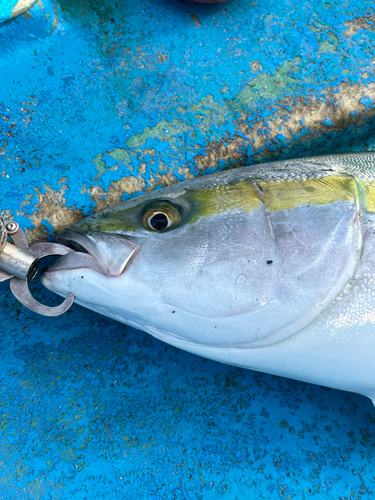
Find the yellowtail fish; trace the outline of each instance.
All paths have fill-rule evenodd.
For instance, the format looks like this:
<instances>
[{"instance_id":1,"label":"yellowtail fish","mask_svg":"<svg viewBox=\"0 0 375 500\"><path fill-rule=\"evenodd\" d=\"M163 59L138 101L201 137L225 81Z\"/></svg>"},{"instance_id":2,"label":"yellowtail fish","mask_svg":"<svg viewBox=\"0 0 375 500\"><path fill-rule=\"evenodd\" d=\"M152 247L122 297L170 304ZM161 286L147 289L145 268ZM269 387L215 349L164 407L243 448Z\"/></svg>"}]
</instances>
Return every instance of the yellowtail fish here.
<instances>
[{"instance_id":1,"label":"yellowtail fish","mask_svg":"<svg viewBox=\"0 0 375 500\"><path fill-rule=\"evenodd\" d=\"M141 330L175 346L205 357L238 366L359 393L375 399L375 152L345 155L316 157L245 167L206 176L152 192L93 215L58 235L57 241L80 250L62 257L44 273L43 282L48 288L62 295L72 292L79 304Z\"/></svg>"}]
</instances>

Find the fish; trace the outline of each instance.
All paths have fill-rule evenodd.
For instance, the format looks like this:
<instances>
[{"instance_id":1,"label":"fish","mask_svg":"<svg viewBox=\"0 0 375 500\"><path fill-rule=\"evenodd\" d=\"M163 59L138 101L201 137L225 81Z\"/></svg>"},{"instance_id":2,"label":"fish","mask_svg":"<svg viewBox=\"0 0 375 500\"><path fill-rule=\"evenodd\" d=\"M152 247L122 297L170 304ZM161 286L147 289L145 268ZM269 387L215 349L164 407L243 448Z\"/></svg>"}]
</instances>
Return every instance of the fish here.
<instances>
[{"instance_id":1,"label":"fish","mask_svg":"<svg viewBox=\"0 0 375 500\"><path fill-rule=\"evenodd\" d=\"M304 158L236 168L199 177L139 196L90 216L56 236L57 241L76 250L59 259L45 270L41 280L47 288L63 296L72 291L78 304L150 334L167 343L200 356L236 366L361 394L375 400L375 152L358 153Z\"/></svg>"}]
</instances>

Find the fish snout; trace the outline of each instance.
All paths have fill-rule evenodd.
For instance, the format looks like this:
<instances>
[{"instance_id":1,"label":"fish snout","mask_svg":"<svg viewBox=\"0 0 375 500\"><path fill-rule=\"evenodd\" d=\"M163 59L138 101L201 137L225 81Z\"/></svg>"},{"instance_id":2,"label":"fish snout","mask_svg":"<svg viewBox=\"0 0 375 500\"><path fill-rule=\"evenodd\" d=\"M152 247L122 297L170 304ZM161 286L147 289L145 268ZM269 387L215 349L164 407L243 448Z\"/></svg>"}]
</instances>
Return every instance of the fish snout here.
<instances>
[{"instance_id":1,"label":"fish snout","mask_svg":"<svg viewBox=\"0 0 375 500\"><path fill-rule=\"evenodd\" d=\"M95 232L89 233L82 233L72 230L67 230L57 235L56 239L58 242L71 248L76 251L70 253L59 259L46 270L49 272L85 268L91 268L103 275L110 277L116 277L123 273L125 269L137 251L139 246L128 239L124 236L116 234Z\"/></svg>"}]
</instances>

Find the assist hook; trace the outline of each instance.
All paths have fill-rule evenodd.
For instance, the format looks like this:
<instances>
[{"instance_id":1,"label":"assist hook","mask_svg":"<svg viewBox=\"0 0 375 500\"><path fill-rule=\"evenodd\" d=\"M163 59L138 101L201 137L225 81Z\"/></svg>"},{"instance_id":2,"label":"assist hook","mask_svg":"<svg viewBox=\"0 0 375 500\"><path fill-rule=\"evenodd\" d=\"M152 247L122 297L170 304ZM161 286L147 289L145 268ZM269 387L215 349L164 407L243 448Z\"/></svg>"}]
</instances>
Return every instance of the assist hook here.
<instances>
[{"instance_id":1,"label":"assist hook","mask_svg":"<svg viewBox=\"0 0 375 500\"><path fill-rule=\"evenodd\" d=\"M5 221L0 217L0 282L10 280L10 288L15 297L25 306L35 312L47 316L52 317L61 315L69 309L74 301L74 296L69 292L63 303L55 307L46 306L34 299L29 290L28 284L35 276L38 270L39 264L39 260L44 257L54 255L65 255L73 251L69 248L63 245L54 243L37 243L29 247L26 237L24 233L17 222L13 220L9 221ZM13 243L8 242L8 236L10 237Z\"/></svg>"}]
</instances>

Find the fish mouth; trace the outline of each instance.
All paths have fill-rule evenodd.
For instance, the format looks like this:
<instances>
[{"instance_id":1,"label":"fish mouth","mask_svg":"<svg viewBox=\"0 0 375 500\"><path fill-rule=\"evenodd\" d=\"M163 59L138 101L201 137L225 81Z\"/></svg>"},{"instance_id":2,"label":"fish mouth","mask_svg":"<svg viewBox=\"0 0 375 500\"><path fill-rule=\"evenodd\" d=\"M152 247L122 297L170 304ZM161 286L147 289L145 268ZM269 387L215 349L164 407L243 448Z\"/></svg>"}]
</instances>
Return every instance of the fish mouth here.
<instances>
[{"instance_id":1,"label":"fish mouth","mask_svg":"<svg viewBox=\"0 0 375 500\"><path fill-rule=\"evenodd\" d=\"M56 237L57 242L69 247L74 251L60 258L47 268L45 272L49 273L52 272L78 269L89 268L107 277L115 277L121 275L130 263L133 257L140 247L122 235L106 233L82 233L72 230L60 232Z\"/></svg>"}]
</instances>

